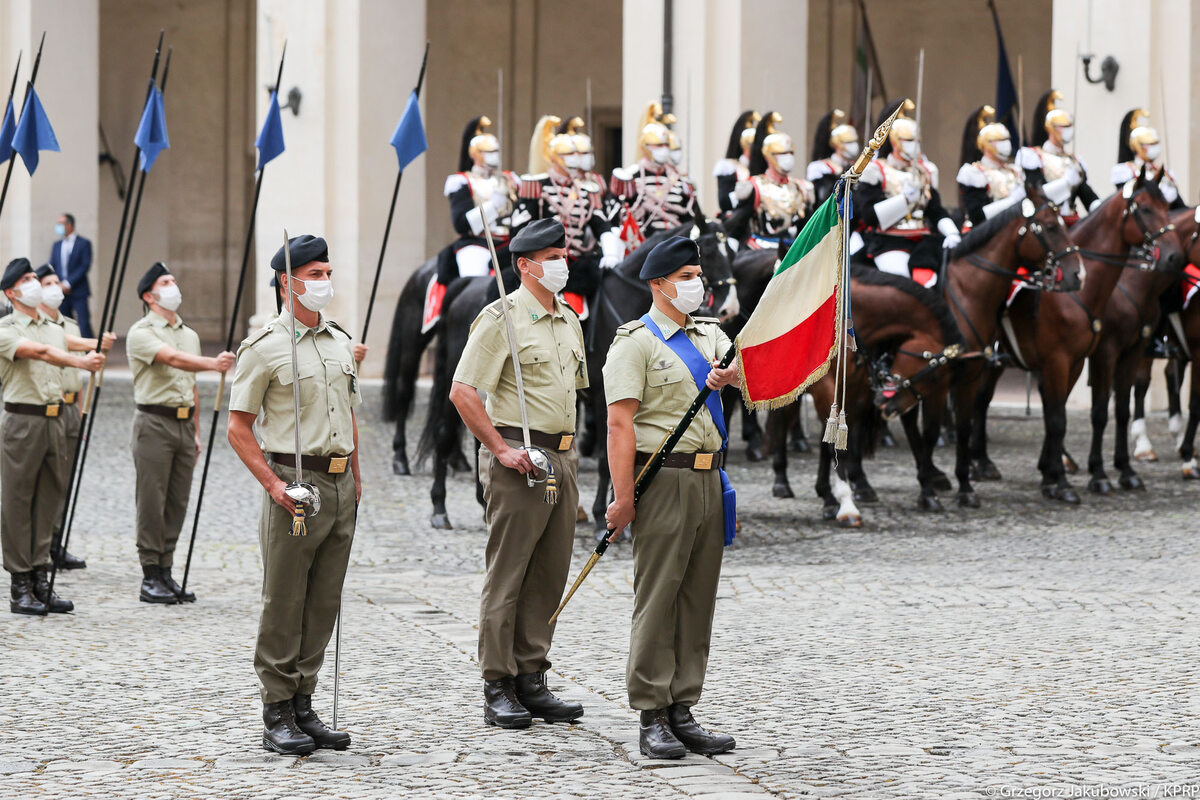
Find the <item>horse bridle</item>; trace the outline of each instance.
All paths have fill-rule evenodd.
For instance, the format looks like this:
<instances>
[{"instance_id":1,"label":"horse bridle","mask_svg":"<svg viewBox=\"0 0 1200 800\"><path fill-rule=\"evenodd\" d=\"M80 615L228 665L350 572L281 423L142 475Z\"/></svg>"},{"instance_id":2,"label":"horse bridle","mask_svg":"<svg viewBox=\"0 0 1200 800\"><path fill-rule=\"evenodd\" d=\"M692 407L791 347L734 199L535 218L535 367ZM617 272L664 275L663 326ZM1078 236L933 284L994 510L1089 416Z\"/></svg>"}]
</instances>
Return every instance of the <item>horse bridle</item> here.
<instances>
[{"instance_id":1,"label":"horse bridle","mask_svg":"<svg viewBox=\"0 0 1200 800\"><path fill-rule=\"evenodd\" d=\"M1037 214L1048 208L1061 218L1059 207L1055 204L1048 201L1038 208L1019 229L1016 247L1020 265L1029 268L1036 274L1041 276L1039 280L1029 280L1020 275L1019 271L1009 270L976 254L968 254L965 260L977 269L1021 281L1027 287L1034 290L1056 291L1054 287L1058 284L1058 266L1061 261L1080 251L1078 245L1071 245L1060 251L1056 251L1045 235L1045 227L1035 219ZM1043 249L1044 257L1040 268L1035 268L1033 260L1023 258L1019 255L1021 244L1027 235L1032 235Z\"/></svg>"},{"instance_id":2,"label":"horse bridle","mask_svg":"<svg viewBox=\"0 0 1200 800\"><path fill-rule=\"evenodd\" d=\"M1082 257L1112 266L1135 268L1144 271L1153 270L1159 258L1159 249L1155 242L1164 235L1175 231L1175 224L1169 222L1157 230L1152 232L1141 215L1141 207L1131 196L1126 201L1122 222L1129 218L1133 219L1143 237L1142 242L1131 246L1127 256L1080 249L1078 251Z\"/></svg>"},{"instance_id":3,"label":"horse bridle","mask_svg":"<svg viewBox=\"0 0 1200 800\"><path fill-rule=\"evenodd\" d=\"M964 354L962 345L955 342L936 354L929 351L919 353L899 347L895 352L919 360L925 360L927 364L907 379L881 367L882 358L875 360L875 367L870 374L870 382L874 391L880 393L891 391L892 396L886 398L890 402L895 393L902 390L909 392L916 402L921 403L925 396L916 388L917 384L927 379L940 369L951 362L966 357L981 357L980 353Z\"/></svg>"}]
</instances>

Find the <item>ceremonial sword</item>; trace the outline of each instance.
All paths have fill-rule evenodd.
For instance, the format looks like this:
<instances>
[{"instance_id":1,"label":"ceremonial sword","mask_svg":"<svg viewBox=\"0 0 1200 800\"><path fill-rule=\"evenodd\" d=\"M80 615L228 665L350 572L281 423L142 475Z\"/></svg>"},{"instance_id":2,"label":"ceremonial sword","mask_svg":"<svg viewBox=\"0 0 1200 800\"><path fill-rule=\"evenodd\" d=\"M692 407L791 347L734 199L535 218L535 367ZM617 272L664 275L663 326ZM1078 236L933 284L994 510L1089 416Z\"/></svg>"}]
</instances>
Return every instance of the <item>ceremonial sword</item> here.
<instances>
[{"instance_id":1,"label":"ceremonial sword","mask_svg":"<svg viewBox=\"0 0 1200 800\"><path fill-rule=\"evenodd\" d=\"M295 454L295 480L285 488L285 493L297 504L293 516L292 535L303 536L307 533L305 525L306 514L305 505L312 506L311 516L316 516L319 512L321 504L319 492L315 486L304 483L303 476L301 439L298 355L293 278L289 238L284 228L284 250L285 272L287 279L288 311L290 319L290 342L294 412Z\"/></svg>"}]
</instances>

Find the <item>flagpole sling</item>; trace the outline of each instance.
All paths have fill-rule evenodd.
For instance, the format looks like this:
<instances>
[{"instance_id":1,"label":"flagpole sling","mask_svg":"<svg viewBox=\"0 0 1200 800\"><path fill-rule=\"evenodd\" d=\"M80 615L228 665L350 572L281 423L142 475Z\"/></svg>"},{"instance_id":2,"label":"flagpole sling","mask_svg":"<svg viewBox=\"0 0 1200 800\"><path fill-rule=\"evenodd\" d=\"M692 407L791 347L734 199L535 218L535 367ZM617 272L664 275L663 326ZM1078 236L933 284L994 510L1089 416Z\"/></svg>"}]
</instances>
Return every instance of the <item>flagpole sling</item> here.
<instances>
[{"instance_id":1,"label":"flagpole sling","mask_svg":"<svg viewBox=\"0 0 1200 800\"><path fill-rule=\"evenodd\" d=\"M34 86L39 69L46 33L43 32L35 60L22 102L22 114L26 102ZM7 166L3 186L0 190L0 215L2 213L12 173L16 160L17 155L14 150ZM14 93L17 80L17 72L15 69L9 96L10 103ZM17 112L14 106L14 124ZM20 57L16 68L19 69Z\"/></svg>"},{"instance_id":2,"label":"flagpole sling","mask_svg":"<svg viewBox=\"0 0 1200 800\"><path fill-rule=\"evenodd\" d=\"M180 595L185 597L209 469L225 391L227 373L221 373L215 401L194 514L182 581ZM255 187L234 300L229 322L225 351L232 351L239 320L240 305L244 291L256 223L256 217L266 163L263 163L257 171ZM276 98L280 87L287 45L284 41L275 84Z\"/></svg>"},{"instance_id":3,"label":"flagpole sling","mask_svg":"<svg viewBox=\"0 0 1200 800\"><path fill-rule=\"evenodd\" d=\"M63 504L61 552L66 553L75 516L83 474L95 420L95 410L98 405L102 391L103 374L107 363L107 356L101 351L104 358L98 371L91 374L81 410L80 432L67 485L69 502ZM119 296L132 243L145 175L143 170L137 194L137 201L131 219L128 219L133 192L127 192L124 205L113 262L98 331L100 337L115 326ZM161 29L156 47L147 97L148 103L156 88L156 81L164 33ZM131 165L130 188L136 179L142 148L135 143L135 155ZM170 60L170 49L163 70L161 90L165 90ZM58 564L53 558L49 586L53 589ZM126 235L126 223L130 226ZM121 253L124 246L124 259Z\"/></svg>"}]
</instances>

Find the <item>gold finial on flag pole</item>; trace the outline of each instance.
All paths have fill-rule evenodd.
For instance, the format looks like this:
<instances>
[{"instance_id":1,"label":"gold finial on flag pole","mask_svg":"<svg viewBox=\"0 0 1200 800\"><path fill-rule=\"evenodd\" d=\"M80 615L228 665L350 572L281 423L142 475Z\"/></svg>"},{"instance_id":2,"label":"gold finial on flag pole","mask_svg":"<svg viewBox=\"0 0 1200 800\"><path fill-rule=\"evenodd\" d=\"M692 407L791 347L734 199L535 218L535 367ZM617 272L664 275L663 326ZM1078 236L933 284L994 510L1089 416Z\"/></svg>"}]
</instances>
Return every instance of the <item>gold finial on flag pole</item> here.
<instances>
[{"instance_id":1,"label":"gold finial on flag pole","mask_svg":"<svg viewBox=\"0 0 1200 800\"><path fill-rule=\"evenodd\" d=\"M907 100L897 106L893 112L877 129L853 165L841 176L849 182L855 182L861 175L868 164L885 142L893 123L905 108Z\"/></svg>"}]
</instances>

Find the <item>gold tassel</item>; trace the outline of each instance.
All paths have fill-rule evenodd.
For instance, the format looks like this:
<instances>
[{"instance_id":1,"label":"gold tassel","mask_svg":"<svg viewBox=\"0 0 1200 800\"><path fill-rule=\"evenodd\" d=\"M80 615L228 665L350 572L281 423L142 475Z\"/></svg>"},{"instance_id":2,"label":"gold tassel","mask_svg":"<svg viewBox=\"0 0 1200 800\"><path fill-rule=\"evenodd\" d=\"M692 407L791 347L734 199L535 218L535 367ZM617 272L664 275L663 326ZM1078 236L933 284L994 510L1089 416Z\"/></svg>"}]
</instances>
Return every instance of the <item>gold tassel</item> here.
<instances>
[{"instance_id":1,"label":"gold tassel","mask_svg":"<svg viewBox=\"0 0 1200 800\"><path fill-rule=\"evenodd\" d=\"M293 519L290 534L293 536L298 536L302 537L307 535L305 519L306 519L306 514L302 506L298 506L296 511L293 515Z\"/></svg>"},{"instance_id":2,"label":"gold tassel","mask_svg":"<svg viewBox=\"0 0 1200 800\"><path fill-rule=\"evenodd\" d=\"M558 500L558 492L557 481L552 463L548 467L547 473L546 486L544 496L544 503L552 505L556 504Z\"/></svg>"},{"instance_id":3,"label":"gold tassel","mask_svg":"<svg viewBox=\"0 0 1200 800\"><path fill-rule=\"evenodd\" d=\"M825 443L834 444L836 440L837 428L838 405L836 402L831 404L824 434L822 440Z\"/></svg>"},{"instance_id":4,"label":"gold tassel","mask_svg":"<svg viewBox=\"0 0 1200 800\"><path fill-rule=\"evenodd\" d=\"M844 411L840 411L837 420L835 450L846 450L848 442L848 427Z\"/></svg>"}]
</instances>

